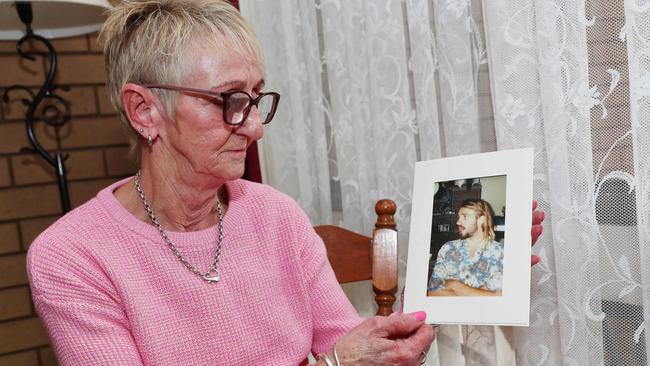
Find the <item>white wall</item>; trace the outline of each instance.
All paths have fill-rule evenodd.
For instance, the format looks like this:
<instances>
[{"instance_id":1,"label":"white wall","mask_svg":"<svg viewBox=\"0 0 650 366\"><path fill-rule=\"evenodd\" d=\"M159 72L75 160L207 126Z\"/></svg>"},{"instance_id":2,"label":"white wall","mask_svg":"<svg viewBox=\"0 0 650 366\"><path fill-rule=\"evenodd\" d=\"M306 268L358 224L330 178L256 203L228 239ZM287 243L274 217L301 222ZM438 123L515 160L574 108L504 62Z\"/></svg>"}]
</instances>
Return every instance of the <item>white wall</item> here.
<instances>
[{"instance_id":1,"label":"white wall","mask_svg":"<svg viewBox=\"0 0 650 366\"><path fill-rule=\"evenodd\" d=\"M492 206L495 212L495 215L500 216L501 214L501 208L506 205L506 176L504 175L502 176L495 176L493 177L481 178L481 183L482 187L481 194L481 198L489 202Z\"/></svg>"}]
</instances>

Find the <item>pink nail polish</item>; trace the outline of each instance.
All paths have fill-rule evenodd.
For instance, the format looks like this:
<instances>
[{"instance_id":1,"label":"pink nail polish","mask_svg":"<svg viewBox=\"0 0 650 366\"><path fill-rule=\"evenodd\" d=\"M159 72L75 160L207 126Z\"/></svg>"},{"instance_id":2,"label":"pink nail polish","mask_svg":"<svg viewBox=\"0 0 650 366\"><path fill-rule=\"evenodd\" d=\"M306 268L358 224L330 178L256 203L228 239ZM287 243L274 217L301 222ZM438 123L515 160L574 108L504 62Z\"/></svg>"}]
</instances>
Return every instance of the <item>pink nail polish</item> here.
<instances>
[{"instance_id":1,"label":"pink nail polish","mask_svg":"<svg viewBox=\"0 0 650 366\"><path fill-rule=\"evenodd\" d=\"M425 311L417 311L419 312L415 312L408 314L411 315L415 318L415 319L419 321L423 321L425 320L427 315Z\"/></svg>"}]
</instances>

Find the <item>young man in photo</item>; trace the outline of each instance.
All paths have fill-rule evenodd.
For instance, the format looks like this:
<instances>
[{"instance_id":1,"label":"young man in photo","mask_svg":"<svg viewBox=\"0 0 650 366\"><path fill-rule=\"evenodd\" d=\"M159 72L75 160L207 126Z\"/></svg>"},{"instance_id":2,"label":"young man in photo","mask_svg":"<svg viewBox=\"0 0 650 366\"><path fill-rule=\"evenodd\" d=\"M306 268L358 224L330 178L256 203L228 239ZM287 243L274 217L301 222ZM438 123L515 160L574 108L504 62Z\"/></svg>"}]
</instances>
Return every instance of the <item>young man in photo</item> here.
<instances>
[{"instance_id":1,"label":"young man in photo","mask_svg":"<svg viewBox=\"0 0 650 366\"><path fill-rule=\"evenodd\" d=\"M491 206L487 201L480 199L468 199L463 202L458 212L457 226L460 238L446 243L442 246L438 253L437 258L427 291L427 296L501 296L503 272L503 244L495 240L495 236L493 220L494 212Z\"/></svg>"}]
</instances>

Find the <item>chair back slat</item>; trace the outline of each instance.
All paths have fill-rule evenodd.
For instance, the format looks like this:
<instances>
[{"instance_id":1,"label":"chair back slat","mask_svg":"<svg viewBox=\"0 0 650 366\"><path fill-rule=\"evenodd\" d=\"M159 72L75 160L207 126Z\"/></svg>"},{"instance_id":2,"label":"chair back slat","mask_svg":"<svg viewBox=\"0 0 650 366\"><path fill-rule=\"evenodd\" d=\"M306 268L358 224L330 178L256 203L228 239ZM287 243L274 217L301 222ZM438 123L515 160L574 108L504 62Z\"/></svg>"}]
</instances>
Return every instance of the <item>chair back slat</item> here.
<instances>
[{"instance_id":1,"label":"chair back slat","mask_svg":"<svg viewBox=\"0 0 650 366\"><path fill-rule=\"evenodd\" d=\"M330 263L335 273L339 283L347 283L372 279L371 262L371 238L356 233L340 227L329 225L315 227L316 232L324 241Z\"/></svg>"}]
</instances>

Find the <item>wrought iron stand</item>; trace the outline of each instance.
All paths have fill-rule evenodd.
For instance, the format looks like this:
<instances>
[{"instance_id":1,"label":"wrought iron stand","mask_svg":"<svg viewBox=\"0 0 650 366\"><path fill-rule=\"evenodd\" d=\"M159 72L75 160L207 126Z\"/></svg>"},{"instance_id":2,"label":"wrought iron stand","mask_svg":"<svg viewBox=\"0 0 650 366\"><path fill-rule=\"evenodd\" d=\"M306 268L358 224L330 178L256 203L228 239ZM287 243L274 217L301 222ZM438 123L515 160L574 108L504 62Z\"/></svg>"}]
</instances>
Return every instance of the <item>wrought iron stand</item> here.
<instances>
[{"instance_id":1,"label":"wrought iron stand","mask_svg":"<svg viewBox=\"0 0 650 366\"><path fill-rule=\"evenodd\" d=\"M24 148L23 150L37 153L56 169L61 205L64 214L70 211L70 202L66 176L66 171L64 162L67 156L61 153L59 143L59 129L70 120L70 103L54 92L58 89L69 90L66 86L59 87L53 85L57 67L57 57L56 52L51 43L45 38L34 33L31 27L33 17L31 3L17 1L16 6L19 17L26 27L26 34L17 43L17 52L23 58L35 61L35 53L23 51L23 47L31 41L43 44L48 49L44 57L49 57L49 67L45 82L36 95L26 86L14 85L7 88L3 95L3 101L8 102L10 93L15 90L23 90L31 96L31 100L23 97L22 101L28 108L26 116L26 130L28 138L33 148ZM34 124L38 121L42 121L55 128L57 139L57 147L54 156L45 150L39 142L34 131ZM35 115L41 104L40 116Z\"/></svg>"}]
</instances>

